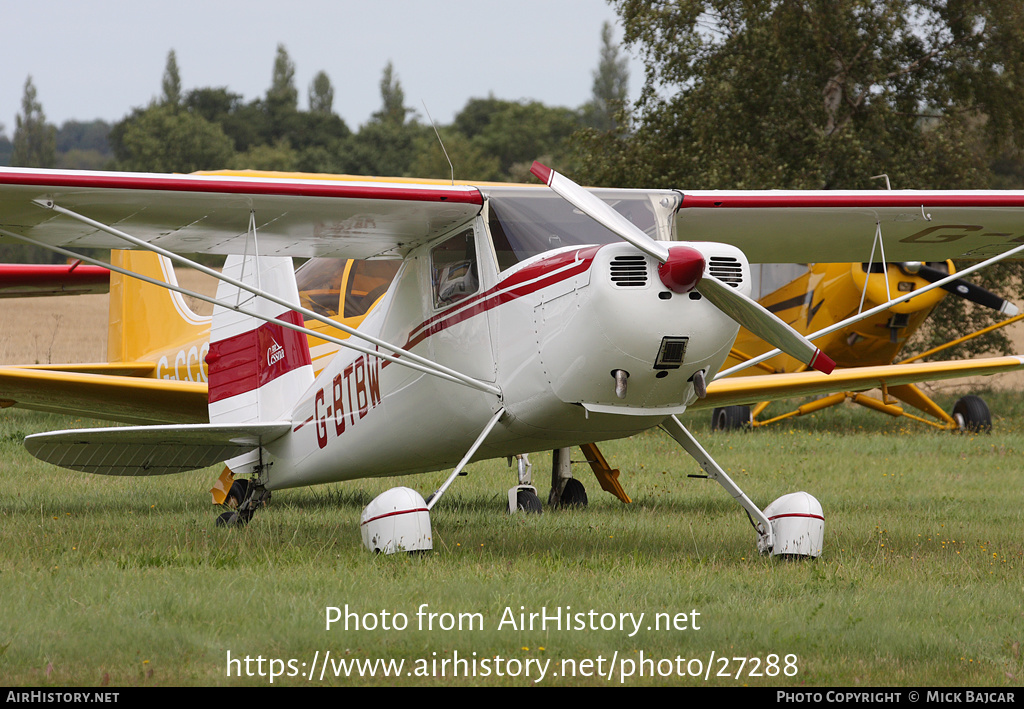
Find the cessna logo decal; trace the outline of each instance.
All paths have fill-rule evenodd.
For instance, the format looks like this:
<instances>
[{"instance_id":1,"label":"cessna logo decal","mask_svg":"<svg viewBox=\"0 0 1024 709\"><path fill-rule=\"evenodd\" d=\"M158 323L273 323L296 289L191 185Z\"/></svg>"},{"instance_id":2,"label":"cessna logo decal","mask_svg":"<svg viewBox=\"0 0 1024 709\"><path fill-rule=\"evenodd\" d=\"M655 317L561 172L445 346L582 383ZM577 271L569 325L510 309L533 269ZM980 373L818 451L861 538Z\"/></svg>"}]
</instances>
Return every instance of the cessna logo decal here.
<instances>
[{"instance_id":1,"label":"cessna logo decal","mask_svg":"<svg viewBox=\"0 0 1024 709\"><path fill-rule=\"evenodd\" d=\"M271 366L284 359L285 355L284 348L279 344L275 340L271 339L271 345L267 350L267 365Z\"/></svg>"},{"instance_id":2,"label":"cessna logo decal","mask_svg":"<svg viewBox=\"0 0 1024 709\"><path fill-rule=\"evenodd\" d=\"M259 327L212 343L205 359L209 370L209 402L212 403L256 389L295 369L311 363L306 335L275 323L265 323ZM302 326L302 316L294 311L288 311L277 317L282 321Z\"/></svg>"}]
</instances>

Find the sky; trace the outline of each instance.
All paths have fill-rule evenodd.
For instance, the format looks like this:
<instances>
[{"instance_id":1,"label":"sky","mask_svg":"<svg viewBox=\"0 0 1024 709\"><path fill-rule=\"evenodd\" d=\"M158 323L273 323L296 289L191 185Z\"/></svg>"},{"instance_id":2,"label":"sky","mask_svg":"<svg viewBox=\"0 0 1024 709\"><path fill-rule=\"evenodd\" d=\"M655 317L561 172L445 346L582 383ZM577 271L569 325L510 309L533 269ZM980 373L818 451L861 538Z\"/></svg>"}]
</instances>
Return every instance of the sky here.
<instances>
[{"instance_id":1,"label":"sky","mask_svg":"<svg viewBox=\"0 0 1024 709\"><path fill-rule=\"evenodd\" d=\"M550 106L578 107L589 100L599 57L603 22L613 22L616 42L623 36L613 8L602 0L176 0L39 0L4 3L5 36L0 64L0 123L11 138L27 78L30 74L48 122L59 125L68 120L117 120L158 97L169 50L175 50L183 91L201 87L226 87L248 101L264 95L270 84L277 45L283 43L295 67L301 108L306 108L308 88L315 74L323 69L334 86L334 109L355 131L381 106L379 83L386 63L391 60L408 105L424 116L423 104L437 124L449 124L469 98L493 96L509 100L532 99ZM643 82L642 64L630 56L630 95L635 99Z\"/></svg>"}]
</instances>

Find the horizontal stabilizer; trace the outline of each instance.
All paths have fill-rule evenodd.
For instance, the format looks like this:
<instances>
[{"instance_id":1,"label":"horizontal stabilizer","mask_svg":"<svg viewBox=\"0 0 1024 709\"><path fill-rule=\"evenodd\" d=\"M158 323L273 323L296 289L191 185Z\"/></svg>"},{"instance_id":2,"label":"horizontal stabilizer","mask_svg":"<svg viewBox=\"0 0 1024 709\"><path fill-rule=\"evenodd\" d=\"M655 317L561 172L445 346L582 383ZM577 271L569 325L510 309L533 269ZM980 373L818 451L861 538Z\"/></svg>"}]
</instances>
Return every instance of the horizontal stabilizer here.
<instances>
[{"instance_id":1,"label":"horizontal stabilizer","mask_svg":"<svg viewBox=\"0 0 1024 709\"><path fill-rule=\"evenodd\" d=\"M177 425L66 430L31 435L25 438L25 447L34 456L42 461L77 471L118 476L146 476L184 472L207 467L254 449L287 433L291 427L290 422L277 422L230 425L222 424Z\"/></svg>"},{"instance_id":2,"label":"horizontal stabilizer","mask_svg":"<svg viewBox=\"0 0 1024 709\"><path fill-rule=\"evenodd\" d=\"M107 365L55 365L51 367L0 367L0 407L8 406L133 424L204 423L208 421L206 383L150 378L135 375L142 372L151 372L154 368L152 363L114 363Z\"/></svg>"}]
</instances>

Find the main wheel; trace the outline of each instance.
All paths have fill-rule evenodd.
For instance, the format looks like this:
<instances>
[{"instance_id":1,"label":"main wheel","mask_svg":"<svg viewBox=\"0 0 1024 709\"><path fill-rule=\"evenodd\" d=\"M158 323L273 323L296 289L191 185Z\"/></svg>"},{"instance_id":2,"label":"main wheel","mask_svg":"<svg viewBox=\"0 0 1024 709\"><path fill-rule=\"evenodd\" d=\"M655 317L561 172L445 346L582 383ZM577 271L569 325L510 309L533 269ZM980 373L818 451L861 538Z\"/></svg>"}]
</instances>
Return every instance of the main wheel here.
<instances>
[{"instance_id":1,"label":"main wheel","mask_svg":"<svg viewBox=\"0 0 1024 709\"><path fill-rule=\"evenodd\" d=\"M749 429L752 419L750 406L727 406L713 409L711 425L713 431L719 430L728 431L740 429L745 427Z\"/></svg>"},{"instance_id":2,"label":"main wheel","mask_svg":"<svg viewBox=\"0 0 1024 709\"><path fill-rule=\"evenodd\" d=\"M559 500L558 508L579 507L585 507L589 504L585 488L581 482L573 477L567 480Z\"/></svg>"},{"instance_id":3,"label":"main wheel","mask_svg":"<svg viewBox=\"0 0 1024 709\"><path fill-rule=\"evenodd\" d=\"M952 416L956 421L961 431L976 432L991 432L992 426L989 408L982 398L972 395L968 395L958 400L953 407Z\"/></svg>"},{"instance_id":4,"label":"main wheel","mask_svg":"<svg viewBox=\"0 0 1024 709\"><path fill-rule=\"evenodd\" d=\"M534 491L524 489L517 492L517 506L518 510L531 514L542 514L542 505L539 497Z\"/></svg>"},{"instance_id":5,"label":"main wheel","mask_svg":"<svg viewBox=\"0 0 1024 709\"><path fill-rule=\"evenodd\" d=\"M236 509L246 498L250 491L250 480L243 478L232 481L233 482L226 498L224 504L231 509Z\"/></svg>"}]
</instances>

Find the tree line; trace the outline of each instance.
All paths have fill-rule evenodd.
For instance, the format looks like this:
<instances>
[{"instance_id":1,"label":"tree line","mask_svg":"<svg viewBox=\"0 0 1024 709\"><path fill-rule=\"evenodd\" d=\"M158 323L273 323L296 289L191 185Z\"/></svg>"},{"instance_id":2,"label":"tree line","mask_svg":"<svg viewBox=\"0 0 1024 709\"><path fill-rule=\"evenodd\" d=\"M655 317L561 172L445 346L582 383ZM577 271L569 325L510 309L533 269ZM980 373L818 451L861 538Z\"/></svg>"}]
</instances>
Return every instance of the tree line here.
<instances>
[{"instance_id":1,"label":"tree line","mask_svg":"<svg viewBox=\"0 0 1024 709\"><path fill-rule=\"evenodd\" d=\"M13 140L0 137L0 163L19 166L163 172L189 172L222 168L354 174L372 176L451 177L451 170L430 122L407 103L396 69L388 62L380 81L381 106L364 125L353 131L334 110L334 88L326 72L318 72L307 89L307 109L300 109L294 64L283 44L278 46L271 73L271 83L264 95L248 102L225 86L183 90L175 52L169 51L158 97L114 123L69 121L59 129L48 123L31 76L27 79ZM603 129L614 123L614 112L626 96L627 71L607 25L602 34L602 60L594 74L594 98L579 108L551 107L537 101L471 97L450 125L438 126L438 133L454 163L455 178L480 181L525 180L532 160L543 157L568 169L571 159L570 137L581 128Z\"/></svg>"}]
</instances>

